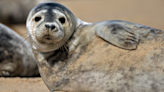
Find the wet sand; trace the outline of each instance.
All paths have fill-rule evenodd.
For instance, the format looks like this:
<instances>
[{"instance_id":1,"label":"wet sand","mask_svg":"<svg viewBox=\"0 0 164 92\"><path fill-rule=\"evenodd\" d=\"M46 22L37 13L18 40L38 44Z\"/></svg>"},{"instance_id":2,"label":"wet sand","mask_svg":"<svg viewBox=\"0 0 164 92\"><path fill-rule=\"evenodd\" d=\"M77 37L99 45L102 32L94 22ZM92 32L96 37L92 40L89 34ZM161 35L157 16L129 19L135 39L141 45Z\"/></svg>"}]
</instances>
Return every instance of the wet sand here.
<instances>
[{"instance_id":1,"label":"wet sand","mask_svg":"<svg viewBox=\"0 0 164 92\"><path fill-rule=\"evenodd\" d=\"M128 21L145 25L159 29L164 30L164 1L162 0L121 0L123 1L117 0L58 0L58 2L64 5L70 9L75 15L77 17L85 21L90 22L96 22L108 20L124 20ZM1 76L0 81L0 92L48 92L48 90L41 78L18 78L20 77L14 78L2 78ZM12 25L14 26L9 26L24 37L26 38L26 32L25 25Z\"/></svg>"}]
</instances>

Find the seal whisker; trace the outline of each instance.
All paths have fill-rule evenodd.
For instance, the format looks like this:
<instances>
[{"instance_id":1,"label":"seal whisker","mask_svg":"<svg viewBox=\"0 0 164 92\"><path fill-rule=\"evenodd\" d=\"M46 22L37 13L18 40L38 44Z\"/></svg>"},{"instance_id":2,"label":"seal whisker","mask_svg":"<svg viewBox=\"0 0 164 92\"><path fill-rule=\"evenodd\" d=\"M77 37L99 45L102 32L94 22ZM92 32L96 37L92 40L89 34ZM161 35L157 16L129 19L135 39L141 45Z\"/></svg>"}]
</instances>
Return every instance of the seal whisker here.
<instances>
[{"instance_id":1,"label":"seal whisker","mask_svg":"<svg viewBox=\"0 0 164 92\"><path fill-rule=\"evenodd\" d=\"M67 52L68 54L68 50L66 45L65 44L63 45Z\"/></svg>"},{"instance_id":2,"label":"seal whisker","mask_svg":"<svg viewBox=\"0 0 164 92\"><path fill-rule=\"evenodd\" d=\"M62 45L61 49L62 47L63 54L64 52L64 47Z\"/></svg>"},{"instance_id":3,"label":"seal whisker","mask_svg":"<svg viewBox=\"0 0 164 92\"><path fill-rule=\"evenodd\" d=\"M23 40L20 44L20 45L24 44L27 49L30 49L26 47L29 47L30 43L28 43L27 38L28 40L28 36L24 39Z\"/></svg>"}]
</instances>

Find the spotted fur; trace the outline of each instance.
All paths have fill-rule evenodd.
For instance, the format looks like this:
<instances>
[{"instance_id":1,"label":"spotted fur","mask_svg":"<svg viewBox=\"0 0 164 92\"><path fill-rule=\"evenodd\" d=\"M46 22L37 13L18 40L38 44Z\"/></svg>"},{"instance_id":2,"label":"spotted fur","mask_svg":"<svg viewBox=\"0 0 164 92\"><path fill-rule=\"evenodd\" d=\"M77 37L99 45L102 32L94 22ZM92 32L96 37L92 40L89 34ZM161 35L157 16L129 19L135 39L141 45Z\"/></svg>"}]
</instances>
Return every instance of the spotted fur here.
<instances>
[{"instance_id":1,"label":"spotted fur","mask_svg":"<svg viewBox=\"0 0 164 92\"><path fill-rule=\"evenodd\" d=\"M160 30L149 27L143 25L117 20L107 21L95 23L88 23L76 18L67 8L59 4L55 3L46 3L37 6L31 11L27 20L27 27L31 42L32 49L38 63L40 73L45 83L51 92L56 91L90 92L131 92L135 91L140 92L164 92L164 81L163 72L164 68L163 57L163 41L164 33ZM41 17L48 13L42 14L41 15L41 11L46 10L50 10L54 8L57 13L54 14L57 18L54 19L55 25L58 31L62 31L67 37L68 35L67 31L69 31L69 36L64 44L60 46L54 41L52 44L53 49L50 50L51 46L48 46L48 43L36 44L32 44L39 41L35 40L35 35L31 33L40 30L46 32L43 26L39 27L34 27L39 24L31 20L33 16L35 16L36 11L40 13ZM66 24L62 24L57 22L58 20L58 16L64 16L60 14L62 13L67 16L66 20ZM44 19L38 23L46 24L45 19ZM46 48L38 49L41 45L45 45ZM72 24L68 26L64 26L67 24ZM77 21L71 22L72 19ZM60 27L63 28L63 30L60 30ZM55 23L59 23L57 26ZM59 41L63 43L63 40ZM137 50L131 50L135 48ZM52 33L51 35L56 33Z\"/></svg>"},{"instance_id":2,"label":"spotted fur","mask_svg":"<svg viewBox=\"0 0 164 92\"><path fill-rule=\"evenodd\" d=\"M31 49L28 42L27 41L12 30L5 26L6 25L0 24L0 76L6 76L10 77L17 76L22 76L26 77L31 76L39 76L39 73L35 58L34 57L32 53Z\"/></svg>"}]
</instances>

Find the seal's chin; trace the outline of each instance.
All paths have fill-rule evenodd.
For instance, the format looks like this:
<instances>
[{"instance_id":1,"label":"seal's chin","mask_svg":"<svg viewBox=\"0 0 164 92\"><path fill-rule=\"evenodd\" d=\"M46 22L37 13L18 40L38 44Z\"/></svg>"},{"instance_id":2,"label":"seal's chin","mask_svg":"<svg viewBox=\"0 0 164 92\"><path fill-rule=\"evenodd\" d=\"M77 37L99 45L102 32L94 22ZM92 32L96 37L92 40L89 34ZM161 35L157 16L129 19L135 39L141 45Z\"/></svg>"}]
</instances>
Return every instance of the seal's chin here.
<instances>
[{"instance_id":1,"label":"seal's chin","mask_svg":"<svg viewBox=\"0 0 164 92\"><path fill-rule=\"evenodd\" d=\"M56 43L56 41L55 41L51 38L50 37L46 37L44 40L46 40L43 42L50 44Z\"/></svg>"},{"instance_id":2,"label":"seal's chin","mask_svg":"<svg viewBox=\"0 0 164 92\"><path fill-rule=\"evenodd\" d=\"M56 50L60 48L65 42L63 37L62 37L55 39L54 38L45 36L46 37L42 37L44 38L39 40L37 38L36 40L31 42L32 49L36 51L43 52L48 52Z\"/></svg>"},{"instance_id":3,"label":"seal's chin","mask_svg":"<svg viewBox=\"0 0 164 92\"><path fill-rule=\"evenodd\" d=\"M62 40L62 37L58 38L59 39L55 39L52 37L43 37L43 39L37 41L42 44L48 44L46 45L50 44L54 44L54 45L58 43L58 42Z\"/></svg>"},{"instance_id":4,"label":"seal's chin","mask_svg":"<svg viewBox=\"0 0 164 92\"><path fill-rule=\"evenodd\" d=\"M34 51L43 52L49 52L54 51L58 49L63 45L58 43L61 43L59 42L55 44L48 43L50 44L45 43L47 44L43 43L32 44L32 48Z\"/></svg>"},{"instance_id":5,"label":"seal's chin","mask_svg":"<svg viewBox=\"0 0 164 92\"><path fill-rule=\"evenodd\" d=\"M55 44L62 40L64 36L65 35L61 32L54 34L53 33L49 34L47 33L42 35L42 34L36 36L35 38L39 43L50 44Z\"/></svg>"}]
</instances>

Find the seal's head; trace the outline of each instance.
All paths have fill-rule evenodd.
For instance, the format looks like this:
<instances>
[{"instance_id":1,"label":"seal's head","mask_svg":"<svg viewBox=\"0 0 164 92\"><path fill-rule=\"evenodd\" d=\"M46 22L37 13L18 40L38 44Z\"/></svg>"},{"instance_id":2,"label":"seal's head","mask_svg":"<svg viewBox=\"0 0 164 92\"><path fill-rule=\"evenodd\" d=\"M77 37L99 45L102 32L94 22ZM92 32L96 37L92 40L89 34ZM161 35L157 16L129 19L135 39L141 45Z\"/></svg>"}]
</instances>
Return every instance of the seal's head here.
<instances>
[{"instance_id":1,"label":"seal's head","mask_svg":"<svg viewBox=\"0 0 164 92\"><path fill-rule=\"evenodd\" d=\"M77 20L75 16L71 13L72 12L62 5L55 3L43 3L33 8L29 14L27 20L26 26L28 31L28 35L32 48L37 51L42 52L46 52L53 51L59 48L64 45L67 40L71 37L77 25Z\"/></svg>"}]
</instances>

